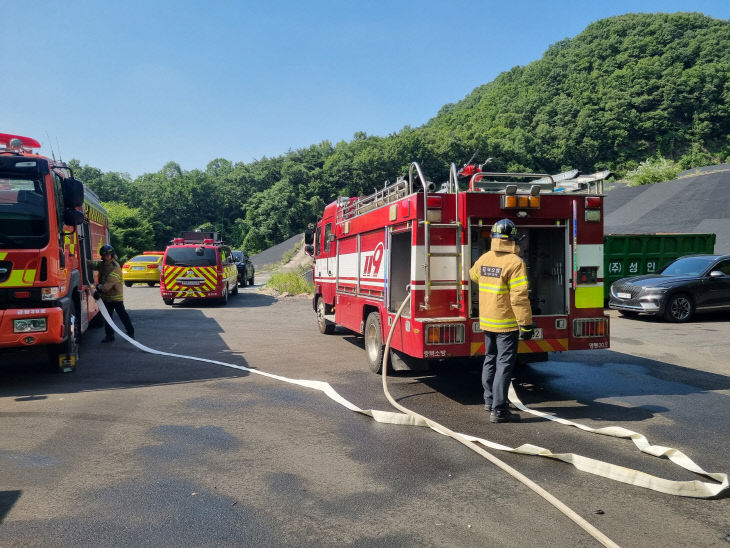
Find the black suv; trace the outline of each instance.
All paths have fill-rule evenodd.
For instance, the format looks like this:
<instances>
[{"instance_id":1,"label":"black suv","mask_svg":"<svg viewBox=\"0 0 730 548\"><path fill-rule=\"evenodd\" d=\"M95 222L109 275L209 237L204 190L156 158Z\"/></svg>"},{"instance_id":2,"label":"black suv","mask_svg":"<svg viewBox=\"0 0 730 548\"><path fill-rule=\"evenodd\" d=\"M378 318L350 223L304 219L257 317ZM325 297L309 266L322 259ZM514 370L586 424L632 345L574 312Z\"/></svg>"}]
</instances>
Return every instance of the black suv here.
<instances>
[{"instance_id":1,"label":"black suv","mask_svg":"<svg viewBox=\"0 0 730 548\"><path fill-rule=\"evenodd\" d=\"M730 310L730 255L693 255L678 258L658 273L620 279L612 284L609 307L618 311L625 316L634 316L640 313L647 313L659 316L663 315L666 320L672 322L683 322L690 321L696 312Z\"/></svg>"},{"instance_id":2,"label":"black suv","mask_svg":"<svg viewBox=\"0 0 730 548\"><path fill-rule=\"evenodd\" d=\"M234 250L232 253L238 272L238 284L243 287L254 284L254 266L246 252L238 250Z\"/></svg>"}]
</instances>

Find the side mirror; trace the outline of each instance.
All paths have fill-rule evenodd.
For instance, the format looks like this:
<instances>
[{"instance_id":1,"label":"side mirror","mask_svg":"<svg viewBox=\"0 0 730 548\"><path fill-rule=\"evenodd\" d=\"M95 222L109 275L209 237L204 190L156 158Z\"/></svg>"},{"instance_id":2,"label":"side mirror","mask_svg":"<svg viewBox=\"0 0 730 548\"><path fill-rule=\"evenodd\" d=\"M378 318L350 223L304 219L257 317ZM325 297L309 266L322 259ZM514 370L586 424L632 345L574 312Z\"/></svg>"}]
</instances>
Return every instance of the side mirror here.
<instances>
[{"instance_id":1,"label":"side mirror","mask_svg":"<svg viewBox=\"0 0 730 548\"><path fill-rule=\"evenodd\" d=\"M305 251L308 255L313 256L314 252L314 246L310 244L305 246Z\"/></svg>"},{"instance_id":2,"label":"side mirror","mask_svg":"<svg viewBox=\"0 0 730 548\"><path fill-rule=\"evenodd\" d=\"M334 242L335 240L335 236L334 234L330 234L328 238L329 243L330 242Z\"/></svg>"},{"instance_id":3,"label":"side mirror","mask_svg":"<svg viewBox=\"0 0 730 548\"><path fill-rule=\"evenodd\" d=\"M711 271L709 274L710 278L715 278L724 277L725 275L722 271L716 270L715 271Z\"/></svg>"},{"instance_id":4,"label":"side mirror","mask_svg":"<svg viewBox=\"0 0 730 548\"><path fill-rule=\"evenodd\" d=\"M70 226L78 226L84 222L84 213L76 209L68 208L64 210L63 219L65 225Z\"/></svg>"},{"instance_id":5,"label":"side mirror","mask_svg":"<svg viewBox=\"0 0 730 548\"><path fill-rule=\"evenodd\" d=\"M62 180L62 189L64 204L66 208L77 208L84 204L84 188L82 182L76 179L70 177Z\"/></svg>"},{"instance_id":6,"label":"side mirror","mask_svg":"<svg viewBox=\"0 0 730 548\"><path fill-rule=\"evenodd\" d=\"M310 224L304 232L305 244L310 245L308 244L313 244L314 240L314 229Z\"/></svg>"}]
</instances>

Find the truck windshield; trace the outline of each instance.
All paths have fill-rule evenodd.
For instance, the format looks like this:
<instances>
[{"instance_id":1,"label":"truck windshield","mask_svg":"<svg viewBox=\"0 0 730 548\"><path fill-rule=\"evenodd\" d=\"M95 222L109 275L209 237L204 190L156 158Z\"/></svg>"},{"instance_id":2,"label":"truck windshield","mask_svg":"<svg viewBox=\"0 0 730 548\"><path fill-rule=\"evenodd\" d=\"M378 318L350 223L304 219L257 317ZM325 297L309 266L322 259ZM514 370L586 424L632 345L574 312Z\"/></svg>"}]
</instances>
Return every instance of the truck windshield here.
<instances>
[{"instance_id":1,"label":"truck windshield","mask_svg":"<svg viewBox=\"0 0 730 548\"><path fill-rule=\"evenodd\" d=\"M46 200L41 182L37 179L33 179L5 172L0 172L0 248L37 248L44 247L48 241L48 228Z\"/></svg>"},{"instance_id":2,"label":"truck windshield","mask_svg":"<svg viewBox=\"0 0 730 548\"><path fill-rule=\"evenodd\" d=\"M713 262L715 258L707 257L688 257L684 258L680 258L669 265L660 273L669 276L697 276L703 273Z\"/></svg>"},{"instance_id":3,"label":"truck windshield","mask_svg":"<svg viewBox=\"0 0 730 548\"><path fill-rule=\"evenodd\" d=\"M165 258L165 265L172 266L216 266L216 252L215 248L209 247L172 247L167 249L167 254Z\"/></svg>"}]
</instances>

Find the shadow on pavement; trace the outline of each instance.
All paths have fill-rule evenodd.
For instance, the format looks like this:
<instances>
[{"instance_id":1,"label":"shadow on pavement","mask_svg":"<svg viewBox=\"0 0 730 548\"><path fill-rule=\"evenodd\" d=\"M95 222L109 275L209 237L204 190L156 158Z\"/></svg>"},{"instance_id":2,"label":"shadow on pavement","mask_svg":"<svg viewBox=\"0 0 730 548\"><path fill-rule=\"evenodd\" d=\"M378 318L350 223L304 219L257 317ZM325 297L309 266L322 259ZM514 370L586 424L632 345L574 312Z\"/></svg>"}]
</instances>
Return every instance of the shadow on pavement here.
<instances>
[{"instance_id":1,"label":"shadow on pavement","mask_svg":"<svg viewBox=\"0 0 730 548\"><path fill-rule=\"evenodd\" d=\"M104 390L203 381L207 380L247 376L249 372L204 362L147 353L133 346L117 335L114 343L100 343L104 336L104 329L90 329L84 334L79 355L79 363L75 372L63 374L52 372L48 364L45 349L41 347L0 354L0 396L14 396L17 402L23 402L44 399L47 394L70 393L83 391ZM181 307L173 311L149 309L130 310L137 340L143 345L160 351L209 359L248 367L246 360L230 350L221 335L223 331L217 321L205 315L203 311L192 308Z\"/></svg>"},{"instance_id":2,"label":"shadow on pavement","mask_svg":"<svg viewBox=\"0 0 730 548\"><path fill-rule=\"evenodd\" d=\"M2 523L5 517L19 499L22 491L18 490L11 490L7 491L0 491L0 523Z\"/></svg>"}]
</instances>

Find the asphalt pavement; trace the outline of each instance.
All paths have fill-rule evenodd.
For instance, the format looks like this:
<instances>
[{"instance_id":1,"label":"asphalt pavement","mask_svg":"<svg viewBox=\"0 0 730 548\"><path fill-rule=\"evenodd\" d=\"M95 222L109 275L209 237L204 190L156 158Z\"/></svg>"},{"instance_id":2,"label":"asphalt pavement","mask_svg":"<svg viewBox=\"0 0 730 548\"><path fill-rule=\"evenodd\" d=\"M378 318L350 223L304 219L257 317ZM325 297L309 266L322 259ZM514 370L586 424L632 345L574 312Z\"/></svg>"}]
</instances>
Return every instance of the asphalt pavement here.
<instances>
[{"instance_id":1,"label":"asphalt pavement","mask_svg":"<svg viewBox=\"0 0 730 548\"><path fill-rule=\"evenodd\" d=\"M101 344L103 329L85 334L78 372L65 375L47 373L41 351L0 356L0 546L230 546L594 546L594 540L528 489L465 447L429 429L380 424L342 407L317 391L219 365L143 353L117 338L115 344ZM730 364L730 317L714 316L686 325L613 317L611 349L551 355L550 361L532 365L521 374L518 394L527 405L596 427L616 424L645 434L651 442L681 449L708 471L727 473L730 448ZM246 287L225 306L186 302L167 308L159 298L159 289L139 285L124 291L139 342L160 350L222 361L291 378L325 381L360 408L391 410L381 390L381 378L367 371L362 338L340 328L331 336L318 334L309 297L276 298ZM674 497L586 474L562 462L499 452L498 456L548 490L622 546L724 546L730 533L728 497L712 500ZM521 423L492 425L482 408L478 367L465 363L425 374L402 374L388 379L397 401L452 428L510 446L533 443L553 450L578 453L671 479L703 479L664 460L640 454L630 441L591 435L524 414Z\"/></svg>"}]
</instances>

